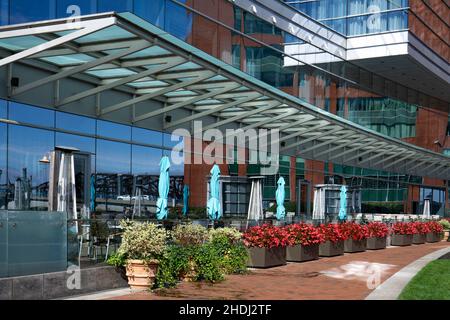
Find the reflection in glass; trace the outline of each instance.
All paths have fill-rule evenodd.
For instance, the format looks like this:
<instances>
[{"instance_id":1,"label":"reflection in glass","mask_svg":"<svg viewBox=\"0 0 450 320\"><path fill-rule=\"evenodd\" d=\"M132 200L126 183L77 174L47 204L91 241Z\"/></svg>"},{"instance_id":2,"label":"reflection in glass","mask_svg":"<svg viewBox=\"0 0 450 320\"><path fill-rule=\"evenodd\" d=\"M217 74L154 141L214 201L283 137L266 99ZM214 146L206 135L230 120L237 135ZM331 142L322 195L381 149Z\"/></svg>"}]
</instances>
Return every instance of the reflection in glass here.
<instances>
[{"instance_id":1,"label":"reflection in glass","mask_svg":"<svg viewBox=\"0 0 450 320\"><path fill-rule=\"evenodd\" d=\"M131 127L126 125L119 124L107 121L98 120L97 123L97 135L100 136L118 139L125 140L131 140Z\"/></svg>"},{"instance_id":2,"label":"reflection in glass","mask_svg":"<svg viewBox=\"0 0 450 320\"><path fill-rule=\"evenodd\" d=\"M42 0L38 1L20 0L10 0L10 24L17 24L25 22L34 21L47 20L55 18L56 9L54 0Z\"/></svg>"},{"instance_id":3,"label":"reflection in glass","mask_svg":"<svg viewBox=\"0 0 450 320\"><path fill-rule=\"evenodd\" d=\"M110 11L121 12L125 12L127 11L131 12L133 8L132 0L98 0L98 12L106 12Z\"/></svg>"},{"instance_id":4,"label":"reflection in glass","mask_svg":"<svg viewBox=\"0 0 450 320\"><path fill-rule=\"evenodd\" d=\"M134 13L139 16L155 25L159 27L164 27L164 0L154 0L150 1L146 0L134 0Z\"/></svg>"},{"instance_id":5,"label":"reflection in glass","mask_svg":"<svg viewBox=\"0 0 450 320\"><path fill-rule=\"evenodd\" d=\"M78 6L80 10L80 15L84 15L94 13L96 12L96 0L57 0L57 18L72 16L78 12L74 12L73 9L78 9L71 6Z\"/></svg>"},{"instance_id":6,"label":"reflection in glass","mask_svg":"<svg viewBox=\"0 0 450 320\"><path fill-rule=\"evenodd\" d=\"M162 146L163 140L162 133L160 132L136 127L132 127L132 138L133 142L141 143L158 146Z\"/></svg>"},{"instance_id":7,"label":"reflection in glass","mask_svg":"<svg viewBox=\"0 0 450 320\"><path fill-rule=\"evenodd\" d=\"M0 209L5 209L6 207L7 183L6 185L7 165L7 128L6 124L0 124Z\"/></svg>"},{"instance_id":8,"label":"reflection in glass","mask_svg":"<svg viewBox=\"0 0 450 320\"><path fill-rule=\"evenodd\" d=\"M142 195L149 195L149 200L156 201L158 194L159 165L160 160L162 156L162 151L161 149L145 147L133 145L132 150L132 172L136 180L136 186L140 186L142 191Z\"/></svg>"},{"instance_id":9,"label":"reflection in glass","mask_svg":"<svg viewBox=\"0 0 450 320\"><path fill-rule=\"evenodd\" d=\"M171 34L185 41L191 36L192 28L192 13L183 7L171 1L166 1L166 9L165 30ZM181 0L180 2L186 3L186 0Z\"/></svg>"},{"instance_id":10,"label":"reflection in glass","mask_svg":"<svg viewBox=\"0 0 450 320\"><path fill-rule=\"evenodd\" d=\"M56 112L56 128L77 132L95 135L95 119L61 112Z\"/></svg>"},{"instance_id":11,"label":"reflection in glass","mask_svg":"<svg viewBox=\"0 0 450 320\"><path fill-rule=\"evenodd\" d=\"M0 100L0 118L6 119L7 117L7 101L5 100Z\"/></svg>"},{"instance_id":12,"label":"reflection in glass","mask_svg":"<svg viewBox=\"0 0 450 320\"><path fill-rule=\"evenodd\" d=\"M48 207L47 199L48 193L49 171L48 165L39 161L44 155L54 149L54 132L43 130L13 125L10 125L8 135L9 152L8 163L8 209L20 209L25 210L29 209L36 210L46 210Z\"/></svg>"},{"instance_id":13,"label":"reflection in glass","mask_svg":"<svg viewBox=\"0 0 450 320\"><path fill-rule=\"evenodd\" d=\"M24 104L13 102L9 102L9 119L24 123L33 124L54 128L54 116L55 112L51 110L32 106Z\"/></svg>"}]
</instances>

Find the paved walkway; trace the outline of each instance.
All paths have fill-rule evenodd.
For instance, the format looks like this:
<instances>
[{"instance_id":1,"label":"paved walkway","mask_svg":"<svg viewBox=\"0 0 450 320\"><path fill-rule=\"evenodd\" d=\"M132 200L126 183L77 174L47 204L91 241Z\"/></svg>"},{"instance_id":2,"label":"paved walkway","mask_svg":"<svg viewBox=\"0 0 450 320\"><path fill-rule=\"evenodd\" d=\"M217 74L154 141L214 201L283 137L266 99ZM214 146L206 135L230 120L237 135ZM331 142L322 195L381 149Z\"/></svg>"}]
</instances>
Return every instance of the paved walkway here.
<instances>
[{"instance_id":1,"label":"paved walkway","mask_svg":"<svg viewBox=\"0 0 450 320\"><path fill-rule=\"evenodd\" d=\"M450 248L450 242L441 242L403 247L390 247L384 250L369 251L328 258L320 258L319 260L302 263L289 263L285 266L267 269L252 269L248 275L232 275L227 277L226 281L212 285L207 283L181 283L176 288L161 290L155 293L141 292L115 297L104 297L110 299L129 300L192 299L196 300L209 299L273 300L329 299L333 300L348 299L357 300L364 299L372 292L375 287L406 266L418 259L435 251L446 248Z\"/></svg>"}]
</instances>

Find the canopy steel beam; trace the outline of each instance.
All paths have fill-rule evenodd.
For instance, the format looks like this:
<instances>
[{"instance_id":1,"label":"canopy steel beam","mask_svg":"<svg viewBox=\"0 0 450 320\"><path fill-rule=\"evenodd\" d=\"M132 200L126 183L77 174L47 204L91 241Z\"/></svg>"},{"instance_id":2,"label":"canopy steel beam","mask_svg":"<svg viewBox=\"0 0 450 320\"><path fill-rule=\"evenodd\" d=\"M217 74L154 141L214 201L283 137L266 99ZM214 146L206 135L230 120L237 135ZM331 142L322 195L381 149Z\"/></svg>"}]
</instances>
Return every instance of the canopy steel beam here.
<instances>
[{"instance_id":1,"label":"canopy steel beam","mask_svg":"<svg viewBox=\"0 0 450 320\"><path fill-rule=\"evenodd\" d=\"M242 112L242 114L234 116L230 118L220 121L208 126L205 127L201 130L204 131L216 128L221 126L241 119L247 117L251 116L258 113L261 113L272 108L276 107L277 105L281 105L281 103L279 102L273 102L268 105L262 107L258 107L253 110L244 112Z\"/></svg>"},{"instance_id":2,"label":"canopy steel beam","mask_svg":"<svg viewBox=\"0 0 450 320\"><path fill-rule=\"evenodd\" d=\"M338 127L333 129L313 134L313 136L303 140L296 142L285 147L280 149L280 151L285 151L304 144L314 140L318 140L322 137L333 133L338 131L345 130L341 127ZM329 141L326 142L329 143L333 140ZM310 130L313 131L315 130Z\"/></svg>"},{"instance_id":3,"label":"canopy steel beam","mask_svg":"<svg viewBox=\"0 0 450 320\"><path fill-rule=\"evenodd\" d=\"M332 143L336 142L337 139L344 139L354 134L355 133L352 132L336 137L332 139L329 140L331 141L327 141L323 142L311 147L304 150L300 150L301 153L307 153L323 146L328 145ZM301 143L305 143L303 142L298 142ZM316 157L318 156L316 155L315 155Z\"/></svg>"},{"instance_id":4,"label":"canopy steel beam","mask_svg":"<svg viewBox=\"0 0 450 320\"><path fill-rule=\"evenodd\" d=\"M90 69L101 64L109 62L151 46L151 44L143 39L139 44L133 45L133 46L118 53L107 55L97 59L78 66L38 80L27 84L14 90L13 94L18 95L25 92L30 90L44 85L51 82L65 78L70 76Z\"/></svg>"},{"instance_id":5,"label":"canopy steel beam","mask_svg":"<svg viewBox=\"0 0 450 320\"><path fill-rule=\"evenodd\" d=\"M177 126L186 122L192 121L202 117L207 116L230 107L253 100L261 95L259 94L253 94L249 96L249 97L236 100L222 105L212 109L201 112L168 124L166 124L165 129L171 128L172 127Z\"/></svg>"},{"instance_id":6,"label":"canopy steel beam","mask_svg":"<svg viewBox=\"0 0 450 320\"><path fill-rule=\"evenodd\" d=\"M338 144L334 147L330 149L326 150L323 151L315 155L318 157L319 157L325 154L344 148L349 145L359 143L357 140L359 137L359 136L355 139L350 140L347 142L342 144ZM365 141L370 140L368 139L363 140L361 143L363 143ZM354 133L351 134L354 135ZM336 141L333 142L336 143Z\"/></svg>"},{"instance_id":7,"label":"canopy steel beam","mask_svg":"<svg viewBox=\"0 0 450 320\"><path fill-rule=\"evenodd\" d=\"M115 19L108 19L107 21L103 21L96 24L91 23L86 27L80 30L73 32L50 41L44 43L19 52L7 57L0 60L0 67L34 55L38 53L55 47L65 43L71 41L113 25L115 23ZM24 30L13 30L15 31L7 32L9 31L0 32L0 38L16 37L22 35ZM27 34L37 30L26 30ZM47 33L52 31L44 31L44 30L40 33ZM70 30L71 23L66 30ZM54 29L49 27L43 29Z\"/></svg>"},{"instance_id":8,"label":"canopy steel beam","mask_svg":"<svg viewBox=\"0 0 450 320\"><path fill-rule=\"evenodd\" d=\"M306 132L314 132L314 131L326 126L328 126L331 124L328 122L324 121L324 122L314 126L310 127L304 127L299 129L295 128L294 129L296 132L293 133L280 138L280 142L282 142L301 135L305 133Z\"/></svg>"},{"instance_id":9,"label":"canopy steel beam","mask_svg":"<svg viewBox=\"0 0 450 320\"><path fill-rule=\"evenodd\" d=\"M370 143L365 145L348 151L347 153L353 152L376 144L376 146L375 148L385 145L386 143L378 141L373 141L373 143ZM363 156L364 155L374 152L374 148L370 147L372 148L361 153L359 153L354 155L349 158L345 159L347 161L351 161L358 158ZM388 151L390 151L389 149Z\"/></svg>"},{"instance_id":10,"label":"canopy steel beam","mask_svg":"<svg viewBox=\"0 0 450 320\"><path fill-rule=\"evenodd\" d=\"M385 162L390 160L399 156L399 154L398 153L394 153L394 154L389 156L389 157L386 158L382 157L384 158L378 161L373 164L372 165L376 167L377 166L381 164L384 164ZM384 169L384 166L383 167Z\"/></svg>"},{"instance_id":11,"label":"canopy steel beam","mask_svg":"<svg viewBox=\"0 0 450 320\"><path fill-rule=\"evenodd\" d=\"M213 72L208 72L192 80L181 82L175 84L165 88L152 93L146 94L139 97L122 102L112 106L107 107L101 110L101 115L102 115L119 110L128 106L144 101L160 96L166 93L170 92L186 87L190 85L204 80L208 78L213 76Z\"/></svg>"},{"instance_id":12,"label":"canopy steel beam","mask_svg":"<svg viewBox=\"0 0 450 320\"><path fill-rule=\"evenodd\" d=\"M390 168L391 167L398 163L415 156L417 155L413 152L409 152L409 154L408 155L388 164L384 166L384 169Z\"/></svg>"},{"instance_id":13,"label":"canopy steel beam","mask_svg":"<svg viewBox=\"0 0 450 320\"><path fill-rule=\"evenodd\" d=\"M135 118L134 122L140 121L168 112L172 111L176 109L181 108L194 103L201 100L207 99L223 92L231 91L239 86L237 83L233 85L229 85L220 90L216 90L206 93L202 95L194 96L191 98L181 102L162 108L160 110L156 110L142 115Z\"/></svg>"},{"instance_id":14,"label":"canopy steel beam","mask_svg":"<svg viewBox=\"0 0 450 320\"><path fill-rule=\"evenodd\" d=\"M73 95L55 104L57 107L73 102L77 101L96 94L128 83L150 75L156 74L162 71L182 63L185 61L183 58L176 57L172 59L168 59L166 63L159 67L155 69L151 69L135 74L131 75L107 84Z\"/></svg>"}]
</instances>

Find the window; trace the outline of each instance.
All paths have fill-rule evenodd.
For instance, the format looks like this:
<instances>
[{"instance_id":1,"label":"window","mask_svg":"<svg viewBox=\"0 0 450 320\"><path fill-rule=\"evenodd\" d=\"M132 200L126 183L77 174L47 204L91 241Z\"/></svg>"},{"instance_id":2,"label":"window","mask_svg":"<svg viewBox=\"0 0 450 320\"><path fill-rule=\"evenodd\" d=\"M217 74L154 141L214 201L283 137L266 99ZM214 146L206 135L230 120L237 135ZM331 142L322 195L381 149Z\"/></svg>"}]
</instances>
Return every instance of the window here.
<instances>
[{"instance_id":1,"label":"window","mask_svg":"<svg viewBox=\"0 0 450 320\"><path fill-rule=\"evenodd\" d=\"M6 209L7 199L6 197L7 193L6 174L7 176L7 162L6 164L7 156L7 125L2 123L0 126L0 209Z\"/></svg>"},{"instance_id":2,"label":"window","mask_svg":"<svg viewBox=\"0 0 450 320\"><path fill-rule=\"evenodd\" d=\"M132 1L133 0L98 0L98 12L106 12L110 11L121 12L131 12L133 8Z\"/></svg>"},{"instance_id":3,"label":"window","mask_svg":"<svg viewBox=\"0 0 450 320\"><path fill-rule=\"evenodd\" d=\"M54 126L54 118L55 112L52 110L41 108L14 102L9 102L9 119L29 124L33 124L53 128Z\"/></svg>"},{"instance_id":4,"label":"window","mask_svg":"<svg viewBox=\"0 0 450 320\"><path fill-rule=\"evenodd\" d=\"M48 164L42 163L39 160L50 151L54 150L54 132L50 131L13 125L9 125L8 134L8 143L11 148L9 148L8 167L9 192L8 197L8 209L23 210L47 210L48 206L47 199L48 195L49 169Z\"/></svg>"},{"instance_id":5,"label":"window","mask_svg":"<svg viewBox=\"0 0 450 320\"><path fill-rule=\"evenodd\" d=\"M166 9L165 30L171 34L181 39L181 40L188 41L188 39L191 35L192 29L192 13L183 7L171 1L166 1ZM183 0L179 2L186 3L186 0Z\"/></svg>"},{"instance_id":6,"label":"window","mask_svg":"<svg viewBox=\"0 0 450 320\"><path fill-rule=\"evenodd\" d=\"M56 12L56 0L42 0L38 1L20 0L10 0L10 24L16 24L33 21L47 20L55 18Z\"/></svg>"},{"instance_id":7,"label":"window","mask_svg":"<svg viewBox=\"0 0 450 320\"><path fill-rule=\"evenodd\" d=\"M241 54L240 52L241 46L239 45L232 45L232 66L238 69L240 69L241 58Z\"/></svg>"},{"instance_id":8,"label":"window","mask_svg":"<svg viewBox=\"0 0 450 320\"><path fill-rule=\"evenodd\" d=\"M159 163L162 156L162 151L161 149L145 147L133 145L132 148L132 173L134 176L136 181L136 185L142 186L142 194L150 196L150 200L156 200L158 196Z\"/></svg>"},{"instance_id":9,"label":"window","mask_svg":"<svg viewBox=\"0 0 450 320\"><path fill-rule=\"evenodd\" d=\"M159 27L164 27L164 9L165 5L164 0L154 0L150 1L146 0L134 0L134 13L139 16L155 25Z\"/></svg>"},{"instance_id":10,"label":"window","mask_svg":"<svg viewBox=\"0 0 450 320\"><path fill-rule=\"evenodd\" d=\"M95 135L95 119L90 118L61 112L56 112L56 128L77 132Z\"/></svg>"},{"instance_id":11,"label":"window","mask_svg":"<svg viewBox=\"0 0 450 320\"><path fill-rule=\"evenodd\" d=\"M126 174L130 173L131 165L130 161L131 159L131 145L123 143L116 142L99 139L97 139L97 172L100 173Z\"/></svg>"},{"instance_id":12,"label":"window","mask_svg":"<svg viewBox=\"0 0 450 320\"><path fill-rule=\"evenodd\" d=\"M88 152L95 155L95 139L93 138L85 137L77 135L61 133L56 131L55 144L56 146L60 146L73 147L78 149L82 152Z\"/></svg>"},{"instance_id":13,"label":"window","mask_svg":"<svg viewBox=\"0 0 450 320\"><path fill-rule=\"evenodd\" d=\"M136 127L132 127L132 138L133 142L148 144L158 146L162 146L163 144L163 136L161 132L155 131L150 130Z\"/></svg>"},{"instance_id":14,"label":"window","mask_svg":"<svg viewBox=\"0 0 450 320\"><path fill-rule=\"evenodd\" d=\"M57 18L72 16L91 14L97 12L97 5L96 7L97 1L95 0L57 0Z\"/></svg>"},{"instance_id":15,"label":"window","mask_svg":"<svg viewBox=\"0 0 450 320\"><path fill-rule=\"evenodd\" d=\"M0 100L0 118L6 119L7 117L7 101L5 100Z\"/></svg>"},{"instance_id":16,"label":"window","mask_svg":"<svg viewBox=\"0 0 450 320\"><path fill-rule=\"evenodd\" d=\"M9 14L9 0L0 0L0 25L5 25L9 24L9 17L8 12Z\"/></svg>"},{"instance_id":17,"label":"window","mask_svg":"<svg viewBox=\"0 0 450 320\"><path fill-rule=\"evenodd\" d=\"M97 135L99 136L117 139L124 140L131 140L131 127L126 125L119 124L107 121L97 120Z\"/></svg>"}]
</instances>

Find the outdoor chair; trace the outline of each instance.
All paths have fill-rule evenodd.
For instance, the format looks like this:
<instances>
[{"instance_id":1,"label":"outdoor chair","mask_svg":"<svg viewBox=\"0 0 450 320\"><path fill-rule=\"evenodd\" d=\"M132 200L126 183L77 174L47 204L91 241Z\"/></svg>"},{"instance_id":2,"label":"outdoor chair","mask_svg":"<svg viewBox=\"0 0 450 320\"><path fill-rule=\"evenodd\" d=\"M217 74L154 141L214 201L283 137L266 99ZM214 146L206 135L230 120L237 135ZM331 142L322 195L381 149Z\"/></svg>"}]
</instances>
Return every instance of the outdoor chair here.
<instances>
[{"instance_id":1,"label":"outdoor chair","mask_svg":"<svg viewBox=\"0 0 450 320\"><path fill-rule=\"evenodd\" d=\"M373 221L378 222L382 222L383 220L383 216L379 215L374 215L373 220Z\"/></svg>"}]
</instances>

